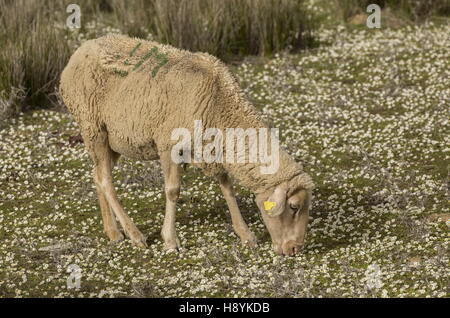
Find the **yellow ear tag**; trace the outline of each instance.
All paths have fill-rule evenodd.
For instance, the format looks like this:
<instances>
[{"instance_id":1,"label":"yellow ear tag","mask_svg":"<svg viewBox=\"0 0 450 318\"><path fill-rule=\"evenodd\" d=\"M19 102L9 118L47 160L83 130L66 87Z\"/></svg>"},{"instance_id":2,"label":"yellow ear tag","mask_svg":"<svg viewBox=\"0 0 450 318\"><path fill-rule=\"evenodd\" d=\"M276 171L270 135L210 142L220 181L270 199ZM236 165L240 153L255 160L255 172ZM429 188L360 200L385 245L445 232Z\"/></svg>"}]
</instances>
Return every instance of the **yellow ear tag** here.
<instances>
[{"instance_id":1,"label":"yellow ear tag","mask_svg":"<svg viewBox=\"0 0 450 318\"><path fill-rule=\"evenodd\" d=\"M264 201L264 207L265 211L270 211L276 204L276 202L266 201Z\"/></svg>"}]
</instances>

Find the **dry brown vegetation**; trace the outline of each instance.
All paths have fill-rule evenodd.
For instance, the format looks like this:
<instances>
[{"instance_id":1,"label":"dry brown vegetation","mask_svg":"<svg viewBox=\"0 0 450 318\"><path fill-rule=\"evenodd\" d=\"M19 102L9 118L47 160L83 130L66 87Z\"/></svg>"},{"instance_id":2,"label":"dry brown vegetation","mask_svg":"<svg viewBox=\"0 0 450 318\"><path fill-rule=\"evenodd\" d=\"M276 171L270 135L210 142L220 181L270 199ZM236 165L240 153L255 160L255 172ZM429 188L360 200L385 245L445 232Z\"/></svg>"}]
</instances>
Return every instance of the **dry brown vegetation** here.
<instances>
[{"instance_id":1,"label":"dry brown vegetation","mask_svg":"<svg viewBox=\"0 0 450 318\"><path fill-rule=\"evenodd\" d=\"M53 95L61 71L76 47L84 40L102 35L113 30L133 36L148 38L194 51L205 51L225 59L231 56L254 54L268 54L284 49L298 49L308 45L309 32L312 28L310 20L304 9L304 1L292 0L269 0L265 1L247 0L214 1L202 0L159 0L147 1L141 0L127 1L107 0L97 1L89 0L79 1L82 15L81 28L74 32L65 26L68 15L66 6L73 1L7 0L0 0L0 41L2 49L0 53L0 92L3 92L3 112L12 113L21 100L29 104L38 105L44 103L49 104L48 99L55 100ZM18 89L23 93L17 94Z\"/></svg>"}]
</instances>

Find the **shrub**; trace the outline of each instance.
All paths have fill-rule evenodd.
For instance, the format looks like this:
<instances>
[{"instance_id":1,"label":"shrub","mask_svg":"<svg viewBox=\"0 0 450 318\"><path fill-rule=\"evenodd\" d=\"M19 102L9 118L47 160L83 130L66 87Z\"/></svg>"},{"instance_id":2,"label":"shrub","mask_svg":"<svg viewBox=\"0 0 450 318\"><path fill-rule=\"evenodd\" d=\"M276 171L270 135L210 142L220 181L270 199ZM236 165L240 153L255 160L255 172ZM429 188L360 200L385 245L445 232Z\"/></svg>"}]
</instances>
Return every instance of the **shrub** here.
<instances>
[{"instance_id":1,"label":"shrub","mask_svg":"<svg viewBox=\"0 0 450 318\"><path fill-rule=\"evenodd\" d=\"M14 95L17 89L25 90L26 102L37 103L42 102L49 94L53 92L60 73L71 53L69 47L65 42L58 29L53 26L50 19L52 13L48 7L42 6L42 2L34 0L18 0L13 2L9 1L0 1L0 39L2 50L0 50L0 72L3 76L0 80L0 91L6 92L3 97L3 103L5 99L13 100L10 95Z\"/></svg>"},{"instance_id":2,"label":"shrub","mask_svg":"<svg viewBox=\"0 0 450 318\"><path fill-rule=\"evenodd\" d=\"M312 22L303 8L304 1L280 0L267 0L263 1L251 0L235 0L221 1L199 0L155 0L154 4L155 14L154 27L157 37L161 41L192 50L204 50L221 57L225 57L230 54L246 55L269 54L287 48L297 49L308 45L309 32L312 28Z\"/></svg>"},{"instance_id":3,"label":"shrub","mask_svg":"<svg viewBox=\"0 0 450 318\"><path fill-rule=\"evenodd\" d=\"M150 1L140 0L127 1L119 0L89 0L79 1L82 15L82 26L80 30L70 31L65 25L67 17L66 6L74 1L28 0L0 0L0 74L0 92L3 105L20 100L8 97L19 89L25 92L25 97L19 99L31 105L48 104L48 100L52 98L59 79L59 75L75 48L87 39L99 36L111 31L111 27L98 30L98 26L113 26L120 30L115 30L129 35L153 39L182 48L197 51L205 51L225 59L238 55L257 54L268 54L285 49L297 49L307 46L311 38L312 23L304 8L304 0L154 0Z\"/></svg>"}]
</instances>

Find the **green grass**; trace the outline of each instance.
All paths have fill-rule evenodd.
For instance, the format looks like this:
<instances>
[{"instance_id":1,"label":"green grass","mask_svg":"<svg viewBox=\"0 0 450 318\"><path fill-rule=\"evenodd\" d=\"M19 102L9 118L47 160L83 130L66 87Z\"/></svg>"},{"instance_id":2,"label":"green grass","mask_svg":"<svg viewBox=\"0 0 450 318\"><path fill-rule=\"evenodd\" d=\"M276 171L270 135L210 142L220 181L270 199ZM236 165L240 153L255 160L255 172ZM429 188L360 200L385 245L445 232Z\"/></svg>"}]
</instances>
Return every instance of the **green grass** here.
<instances>
[{"instance_id":1,"label":"green grass","mask_svg":"<svg viewBox=\"0 0 450 318\"><path fill-rule=\"evenodd\" d=\"M449 215L448 185L450 160L448 146L450 127L443 97L448 91L448 78L438 70L448 68L448 44L440 40L449 32L448 25L430 25L411 29L388 30L371 33L360 30L324 35L328 45L294 55L285 54L269 59L248 59L234 70L250 99L255 102L265 118L281 129L282 142L298 161L302 161L316 184L306 247L299 256L290 258L279 257L273 253L269 236L248 190L237 186L238 201L245 219L258 238L259 246L255 249L243 248L233 231L225 202L215 181L190 166L183 172L182 189L177 212L177 230L184 249L178 253L165 253L160 235L165 203L160 169L157 164L121 158L114 172L115 184L124 208L147 238L149 250L134 248L128 240L112 245L104 235L91 172L91 163L81 143L70 147L69 138L80 132L68 113L44 110L22 113L19 117L7 120L0 132L0 297L94 297L103 296L150 297L199 296L252 297L448 297L448 224L428 219L432 215ZM383 288L369 291L364 281L369 265L380 265ZM66 290L67 266L77 264L83 271L80 290ZM39 250L58 243L68 244L63 250L45 251ZM418 257L421 261L413 266L411 259Z\"/></svg>"}]
</instances>

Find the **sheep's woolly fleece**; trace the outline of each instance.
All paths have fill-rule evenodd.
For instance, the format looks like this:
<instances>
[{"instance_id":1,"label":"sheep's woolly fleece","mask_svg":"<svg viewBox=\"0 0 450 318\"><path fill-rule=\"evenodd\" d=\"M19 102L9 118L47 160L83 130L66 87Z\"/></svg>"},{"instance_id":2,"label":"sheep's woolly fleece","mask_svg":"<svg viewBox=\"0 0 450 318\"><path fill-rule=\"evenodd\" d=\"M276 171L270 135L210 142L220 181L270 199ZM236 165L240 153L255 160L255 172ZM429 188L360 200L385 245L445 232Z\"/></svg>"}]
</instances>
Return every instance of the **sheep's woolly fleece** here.
<instances>
[{"instance_id":1,"label":"sheep's woolly fleece","mask_svg":"<svg viewBox=\"0 0 450 318\"><path fill-rule=\"evenodd\" d=\"M331 43L314 51L290 56L277 56L269 61L249 60L236 70L237 78L251 101L275 127L280 127L283 146L315 177L316 186L305 250L298 257L285 258L274 255L269 237L250 194L240 187L238 200L250 228L259 239L259 247L253 250L241 247L239 239L233 234L225 202L215 181L190 167L184 175L176 228L183 247L180 253L164 253L159 233L164 215L164 201L160 172L155 163L121 159L114 172L118 192L126 210L144 234L149 236L149 249L144 251L125 241L113 246L102 233L101 218L92 181L91 163L83 145L67 142L70 137L79 133L79 128L69 114L49 111L28 113L7 122L0 134L0 296L104 297L127 296L152 297L201 296L373 297L448 297L449 258L448 245L449 196L447 187L450 158L450 125L448 104L450 99L450 26L424 26L398 30L362 30L349 32L343 29L321 31L318 35L321 41ZM81 289L67 289L68 268L73 263L82 269Z\"/></svg>"},{"instance_id":2,"label":"sheep's woolly fleece","mask_svg":"<svg viewBox=\"0 0 450 318\"><path fill-rule=\"evenodd\" d=\"M110 35L98 39L85 42L73 55L61 76L60 91L65 103L80 125L84 139L94 140L103 131L107 131L109 144L113 150L126 156L141 160L158 158L156 153L171 149L175 142L170 138L174 129L186 128L194 135L194 120L201 120L204 128L216 128L224 132L227 128L267 128L257 111L247 101L237 83L224 64L217 59L205 53L193 53L153 42L119 35ZM310 177L302 170L302 166L295 161L281 148L279 154L279 168L275 174L262 174L259 168L262 163L196 163L207 175L214 176L226 171L243 185L256 193L264 192L285 181L289 181L291 194L298 189L312 189L314 185ZM227 156L225 148L223 158Z\"/></svg>"}]
</instances>

